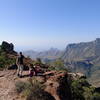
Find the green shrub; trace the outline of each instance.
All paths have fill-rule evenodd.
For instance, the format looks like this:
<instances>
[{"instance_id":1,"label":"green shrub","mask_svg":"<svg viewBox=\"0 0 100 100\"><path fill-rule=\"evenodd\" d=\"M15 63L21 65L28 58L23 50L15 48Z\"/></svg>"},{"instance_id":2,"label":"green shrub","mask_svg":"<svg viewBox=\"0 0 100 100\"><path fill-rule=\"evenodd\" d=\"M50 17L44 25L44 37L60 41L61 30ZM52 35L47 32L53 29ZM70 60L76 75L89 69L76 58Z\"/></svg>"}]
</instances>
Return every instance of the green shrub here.
<instances>
[{"instance_id":1,"label":"green shrub","mask_svg":"<svg viewBox=\"0 0 100 100\"><path fill-rule=\"evenodd\" d=\"M92 96L94 92L94 88L92 87L83 87L84 90L83 95L85 99L86 100L92 100Z\"/></svg>"},{"instance_id":2,"label":"green shrub","mask_svg":"<svg viewBox=\"0 0 100 100\"><path fill-rule=\"evenodd\" d=\"M39 81L34 78L30 78L32 79L29 79L29 81L32 85L32 88L28 90L25 92L26 98L26 100L54 100L54 98L48 93L44 91L45 86L39 82Z\"/></svg>"},{"instance_id":3,"label":"green shrub","mask_svg":"<svg viewBox=\"0 0 100 100\"><path fill-rule=\"evenodd\" d=\"M100 93L94 93L91 100L100 100Z\"/></svg>"},{"instance_id":4,"label":"green shrub","mask_svg":"<svg viewBox=\"0 0 100 100\"><path fill-rule=\"evenodd\" d=\"M55 100L54 97L53 97L48 93L46 92L42 89L37 88L37 89L30 92L27 97L26 100Z\"/></svg>"},{"instance_id":5,"label":"green shrub","mask_svg":"<svg viewBox=\"0 0 100 100\"><path fill-rule=\"evenodd\" d=\"M79 81L80 80L76 80L74 81L73 81L71 85L72 95L74 100L85 100L83 94L83 90L82 86Z\"/></svg>"},{"instance_id":6,"label":"green shrub","mask_svg":"<svg viewBox=\"0 0 100 100\"><path fill-rule=\"evenodd\" d=\"M74 80L71 85L72 94L73 98L73 100L100 100L100 93L96 93L95 90L95 88L90 85L86 80L86 79L81 78L83 79Z\"/></svg>"},{"instance_id":7,"label":"green shrub","mask_svg":"<svg viewBox=\"0 0 100 100\"><path fill-rule=\"evenodd\" d=\"M44 91L44 85L42 84L34 78L33 79L31 78L27 81L29 82L23 82L19 81L15 84L17 92L17 93L21 93L24 98L25 96L26 100L55 100L50 94Z\"/></svg>"},{"instance_id":8,"label":"green shrub","mask_svg":"<svg viewBox=\"0 0 100 100\"><path fill-rule=\"evenodd\" d=\"M32 88L32 86L29 82L25 83L27 82L18 81L17 83L16 81L15 88L16 86L16 91L19 93L23 92L24 90Z\"/></svg>"},{"instance_id":9,"label":"green shrub","mask_svg":"<svg viewBox=\"0 0 100 100\"><path fill-rule=\"evenodd\" d=\"M10 65L15 64L16 60L15 58L9 58L5 52L1 52L0 50L0 68L5 68Z\"/></svg>"}]
</instances>

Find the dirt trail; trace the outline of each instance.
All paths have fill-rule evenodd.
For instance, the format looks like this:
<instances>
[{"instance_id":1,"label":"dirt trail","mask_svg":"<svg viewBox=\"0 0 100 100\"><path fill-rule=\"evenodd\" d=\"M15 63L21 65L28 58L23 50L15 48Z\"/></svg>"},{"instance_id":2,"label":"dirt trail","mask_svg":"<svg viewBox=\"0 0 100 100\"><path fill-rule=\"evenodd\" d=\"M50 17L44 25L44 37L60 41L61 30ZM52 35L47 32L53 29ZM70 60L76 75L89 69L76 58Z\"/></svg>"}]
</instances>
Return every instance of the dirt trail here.
<instances>
[{"instance_id":1,"label":"dirt trail","mask_svg":"<svg viewBox=\"0 0 100 100\"><path fill-rule=\"evenodd\" d=\"M5 71L0 71L0 100L20 100L17 95L14 89L15 87L15 82L19 80L24 80L19 78L16 76L16 71L13 71L9 70L11 71L7 70ZM25 81L25 78L24 79Z\"/></svg>"}]
</instances>

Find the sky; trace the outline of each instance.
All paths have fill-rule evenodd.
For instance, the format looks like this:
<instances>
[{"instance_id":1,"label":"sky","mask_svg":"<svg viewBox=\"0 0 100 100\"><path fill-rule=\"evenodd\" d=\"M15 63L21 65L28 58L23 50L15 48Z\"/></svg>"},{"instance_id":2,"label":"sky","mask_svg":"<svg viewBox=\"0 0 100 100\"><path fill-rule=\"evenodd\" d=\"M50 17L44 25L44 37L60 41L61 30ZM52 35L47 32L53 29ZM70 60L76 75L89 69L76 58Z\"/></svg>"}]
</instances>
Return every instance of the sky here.
<instances>
[{"instance_id":1,"label":"sky","mask_svg":"<svg viewBox=\"0 0 100 100\"><path fill-rule=\"evenodd\" d=\"M53 47L60 49L64 49L69 43L74 43L90 41L95 40L95 38L100 38L100 0L0 0L0 43L2 43L2 41L6 41L15 45L15 49L18 50L45 50L50 48Z\"/></svg>"}]
</instances>

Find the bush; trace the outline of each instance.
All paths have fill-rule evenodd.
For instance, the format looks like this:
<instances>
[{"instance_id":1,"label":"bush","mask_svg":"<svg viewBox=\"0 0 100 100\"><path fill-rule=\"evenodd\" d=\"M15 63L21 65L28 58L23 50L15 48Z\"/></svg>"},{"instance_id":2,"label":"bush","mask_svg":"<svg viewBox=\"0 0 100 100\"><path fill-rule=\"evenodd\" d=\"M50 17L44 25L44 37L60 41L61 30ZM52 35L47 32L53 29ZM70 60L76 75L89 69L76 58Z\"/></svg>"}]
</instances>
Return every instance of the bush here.
<instances>
[{"instance_id":1,"label":"bush","mask_svg":"<svg viewBox=\"0 0 100 100\"><path fill-rule=\"evenodd\" d=\"M30 92L27 97L26 100L55 100L54 97L53 97L48 93L46 92L42 89L37 88L37 89Z\"/></svg>"},{"instance_id":2,"label":"bush","mask_svg":"<svg viewBox=\"0 0 100 100\"><path fill-rule=\"evenodd\" d=\"M100 93L94 93L91 100L100 100Z\"/></svg>"},{"instance_id":3,"label":"bush","mask_svg":"<svg viewBox=\"0 0 100 100\"><path fill-rule=\"evenodd\" d=\"M83 95L85 99L86 100L92 100L92 96L94 91L94 88L92 87L83 87L84 90Z\"/></svg>"},{"instance_id":4,"label":"bush","mask_svg":"<svg viewBox=\"0 0 100 100\"><path fill-rule=\"evenodd\" d=\"M27 83L20 81L18 81L15 85L17 93L22 93L24 90L29 89L33 86L31 84L27 82Z\"/></svg>"},{"instance_id":5,"label":"bush","mask_svg":"<svg viewBox=\"0 0 100 100\"><path fill-rule=\"evenodd\" d=\"M86 80L87 79L77 79L79 80L74 80L71 85L72 94L73 96L73 100L100 100L100 93L96 93L95 90L95 88L90 85Z\"/></svg>"},{"instance_id":6,"label":"bush","mask_svg":"<svg viewBox=\"0 0 100 100\"><path fill-rule=\"evenodd\" d=\"M5 52L1 52L0 50L0 68L5 68L10 65L15 64L16 60L15 58L9 58Z\"/></svg>"},{"instance_id":7,"label":"bush","mask_svg":"<svg viewBox=\"0 0 100 100\"><path fill-rule=\"evenodd\" d=\"M42 84L34 78L33 79L31 78L27 81L29 82L22 82L20 81L15 84L17 92L17 93L21 93L24 98L25 96L26 100L55 100L50 94L44 91L44 85Z\"/></svg>"},{"instance_id":8,"label":"bush","mask_svg":"<svg viewBox=\"0 0 100 100\"><path fill-rule=\"evenodd\" d=\"M76 80L74 81L73 81L71 85L72 95L74 100L85 100L83 96L83 91L82 86L79 81L80 80Z\"/></svg>"}]
</instances>

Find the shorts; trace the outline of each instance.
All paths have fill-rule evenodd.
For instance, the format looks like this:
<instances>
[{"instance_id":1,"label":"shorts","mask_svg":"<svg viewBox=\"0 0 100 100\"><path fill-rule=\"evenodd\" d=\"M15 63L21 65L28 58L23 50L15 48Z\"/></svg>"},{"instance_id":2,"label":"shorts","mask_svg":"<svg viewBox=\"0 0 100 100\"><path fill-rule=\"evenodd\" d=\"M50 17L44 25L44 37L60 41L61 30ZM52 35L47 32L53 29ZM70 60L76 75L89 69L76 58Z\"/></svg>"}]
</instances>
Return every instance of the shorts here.
<instances>
[{"instance_id":1,"label":"shorts","mask_svg":"<svg viewBox=\"0 0 100 100\"><path fill-rule=\"evenodd\" d=\"M18 70L23 71L24 67L23 65L18 65Z\"/></svg>"}]
</instances>

